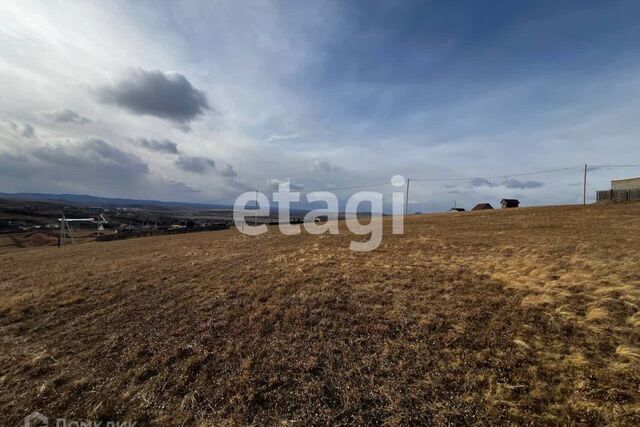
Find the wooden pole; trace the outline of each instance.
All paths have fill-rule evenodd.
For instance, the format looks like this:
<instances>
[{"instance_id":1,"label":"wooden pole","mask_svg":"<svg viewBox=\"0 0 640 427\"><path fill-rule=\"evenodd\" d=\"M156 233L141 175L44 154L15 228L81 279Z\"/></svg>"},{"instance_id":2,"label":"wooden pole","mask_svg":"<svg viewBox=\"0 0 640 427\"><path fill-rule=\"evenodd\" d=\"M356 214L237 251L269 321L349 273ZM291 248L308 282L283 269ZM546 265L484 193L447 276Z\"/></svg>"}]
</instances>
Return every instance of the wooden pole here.
<instances>
[{"instance_id":1,"label":"wooden pole","mask_svg":"<svg viewBox=\"0 0 640 427\"><path fill-rule=\"evenodd\" d=\"M405 210L404 214L405 218L407 217L408 213L408 208L409 194L409 190L410 180L411 179L407 178L406 187L405 207Z\"/></svg>"},{"instance_id":2,"label":"wooden pole","mask_svg":"<svg viewBox=\"0 0 640 427\"><path fill-rule=\"evenodd\" d=\"M62 246L64 243L64 218L64 214L65 213L61 212L60 222L59 227L60 225L60 230L58 240L58 247Z\"/></svg>"},{"instance_id":3,"label":"wooden pole","mask_svg":"<svg viewBox=\"0 0 640 427\"><path fill-rule=\"evenodd\" d=\"M256 207L255 205L256 211L254 217L254 226L258 225L257 224L258 202L258 190L256 190Z\"/></svg>"},{"instance_id":4,"label":"wooden pole","mask_svg":"<svg viewBox=\"0 0 640 427\"><path fill-rule=\"evenodd\" d=\"M586 205L586 191L587 175L587 171L588 167L586 163L584 169L583 189L583 205Z\"/></svg>"}]
</instances>

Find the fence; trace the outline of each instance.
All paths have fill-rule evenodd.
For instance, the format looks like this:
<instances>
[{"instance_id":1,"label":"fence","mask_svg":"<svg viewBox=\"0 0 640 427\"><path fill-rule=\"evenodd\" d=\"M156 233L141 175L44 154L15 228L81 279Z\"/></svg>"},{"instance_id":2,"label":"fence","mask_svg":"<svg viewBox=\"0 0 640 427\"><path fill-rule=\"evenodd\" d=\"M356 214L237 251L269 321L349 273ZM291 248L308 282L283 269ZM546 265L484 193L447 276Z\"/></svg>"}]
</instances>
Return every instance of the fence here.
<instances>
[{"instance_id":1,"label":"fence","mask_svg":"<svg viewBox=\"0 0 640 427\"><path fill-rule=\"evenodd\" d=\"M635 189L625 189L609 190L597 191L597 202L604 201L626 202L628 201L640 201L640 187Z\"/></svg>"}]
</instances>

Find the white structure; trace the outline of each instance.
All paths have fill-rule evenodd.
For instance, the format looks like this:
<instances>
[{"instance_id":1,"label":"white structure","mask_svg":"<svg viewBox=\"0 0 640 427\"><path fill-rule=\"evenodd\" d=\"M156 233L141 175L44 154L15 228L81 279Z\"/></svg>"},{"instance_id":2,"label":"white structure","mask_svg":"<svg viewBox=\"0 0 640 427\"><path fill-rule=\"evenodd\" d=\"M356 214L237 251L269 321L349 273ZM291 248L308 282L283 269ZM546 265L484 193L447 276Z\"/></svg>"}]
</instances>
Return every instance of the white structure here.
<instances>
[{"instance_id":1,"label":"white structure","mask_svg":"<svg viewBox=\"0 0 640 427\"><path fill-rule=\"evenodd\" d=\"M95 218L78 218L70 219L65 217L63 212L58 220L60 224L59 246L64 245L69 239L72 244L75 243L75 237L70 223L75 222L77 223L82 222L95 224L98 223L97 232L97 236L99 236L100 232L104 230L104 224L108 223L107 219L101 214L99 216L97 221Z\"/></svg>"},{"instance_id":2,"label":"white structure","mask_svg":"<svg viewBox=\"0 0 640 427\"><path fill-rule=\"evenodd\" d=\"M640 189L640 177L632 178L616 180L611 180L611 190L621 190Z\"/></svg>"}]
</instances>

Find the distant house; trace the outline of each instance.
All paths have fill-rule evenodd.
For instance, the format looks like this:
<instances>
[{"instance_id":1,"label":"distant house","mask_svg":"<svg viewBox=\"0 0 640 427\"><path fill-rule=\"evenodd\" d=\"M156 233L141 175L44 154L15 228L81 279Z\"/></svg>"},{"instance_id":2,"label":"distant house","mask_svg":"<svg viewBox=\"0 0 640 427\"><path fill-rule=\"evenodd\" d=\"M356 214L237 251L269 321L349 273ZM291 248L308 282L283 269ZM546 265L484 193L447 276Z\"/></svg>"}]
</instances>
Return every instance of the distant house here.
<instances>
[{"instance_id":1,"label":"distant house","mask_svg":"<svg viewBox=\"0 0 640 427\"><path fill-rule=\"evenodd\" d=\"M472 209L473 211L480 210L486 210L493 209L493 207L488 203L479 203Z\"/></svg>"},{"instance_id":2,"label":"distant house","mask_svg":"<svg viewBox=\"0 0 640 427\"><path fill-rule=\"evenodd\" d=\"M611 190L621 190L640 189L640 177L632 178L616 180L611 180Z\"/></svg>"},{"instance_id":3,"label":"distant house","mask_svg":"<svg viewBox=\"0 0 640 427\"><path fill-rule=\"evenodd\" d=\"M320 215L314 218L314 222L318 224L322 224L328 222L329 220L329 216L327 215Z\"/></svg>"},{"instance_id":4,"label":"distant house","mask_svg":"<svg viewBox=\"0 0 640 427\"><path fill-rule=\"evenodd\" d=\"M132 225L121 224L118 228L119 231L125 234L134 234L138 232L138 228L136 226Z\"/></svg>"},{"instance_id":5,"label":"distant house","mask_svg":"<svg viewBox=\"0 0 640 427\"><path fill-rule=\"evenodd\" d=\"M519 200L515 199L502 199L501 204L501 208L517 208L519 205Z\"/></svg>"},{"instance_id":6,"label":"distant house","mask_svg":"<svg viewBox=\"0 0 640 427\"><path fill-rule=\"evenodd\" d=\"M611 201L616 202L621 202L640 201L640 177L636 178L630 178L611 181L611 190L602 190L597 192L597 202L607 202Z\"/></svg>"},{"instance_id":7,"label":"distant house","mask_svg":"<svg viewBox=\"0 0 640 427\"><path fill-rule=\"evenodd\" d=\"M463 208L459 208L455 207L448 210L451 212L463 212L466 210Z\"/></svg>"}]
</instances>

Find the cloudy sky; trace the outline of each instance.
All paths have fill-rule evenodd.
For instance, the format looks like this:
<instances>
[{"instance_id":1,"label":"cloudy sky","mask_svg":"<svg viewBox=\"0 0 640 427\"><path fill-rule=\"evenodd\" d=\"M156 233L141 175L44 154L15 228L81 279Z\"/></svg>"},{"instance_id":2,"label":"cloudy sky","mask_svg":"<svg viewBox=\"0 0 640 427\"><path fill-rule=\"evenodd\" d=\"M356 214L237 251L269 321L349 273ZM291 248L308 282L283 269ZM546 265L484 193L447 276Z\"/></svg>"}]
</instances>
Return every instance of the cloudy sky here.
<instances>
[{"instance_id":1,"label":"cloudy sky","mask_svg":"<svg viewBox=\"0 0 640 427\"><path fill-rule=\"evenodd\" d=\"M388 182L394 174L416 178L483 178L464 181L412 183L411 209L425 211L486 201L497 203L502 197L518 197L526 204L575 203L582 200L581 169L518 177L513 174L584 165L640 163L640 4L636 1L423 1L419 2L327 1L192 1L176 2L0 1L0 151L0 192L80 193L104 196L199 202L215 201L249 189L269 190L283 180L306 190L338 188ZM612 178L640 175L640 168L595 169L589 173L589 197Z\"/></svg>"}]
</instances>

